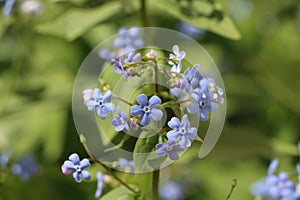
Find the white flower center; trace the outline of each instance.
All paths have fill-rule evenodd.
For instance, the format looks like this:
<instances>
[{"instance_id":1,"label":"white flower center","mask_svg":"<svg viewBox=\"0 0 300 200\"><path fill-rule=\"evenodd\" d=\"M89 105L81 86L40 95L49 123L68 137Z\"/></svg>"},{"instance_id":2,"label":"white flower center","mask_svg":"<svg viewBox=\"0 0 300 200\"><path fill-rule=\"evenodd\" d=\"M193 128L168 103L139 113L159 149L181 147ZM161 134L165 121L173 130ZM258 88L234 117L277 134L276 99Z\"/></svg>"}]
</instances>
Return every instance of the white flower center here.
<instances>
[{"instance_id":1,"label":"white flower center","mask_svg":"<svg viewBox=\"0 0 300 200\"><path fill-rule=\"evenodd\" d=\"M200 101L199 104L199 106L203 108L204 106L205 108L206 104L204 101Z\"/></svg>"},{"instance_id":2,"label":"white flower center","mask_svg":"<svg viewBox=\"0 0 300 200\"><path fill-rule=\"evenodd\" d=\"M146 112L146 113L150 112L150 110L149 106L145 106L144 108L144 112Z\"/></svg>"}]
</instances>

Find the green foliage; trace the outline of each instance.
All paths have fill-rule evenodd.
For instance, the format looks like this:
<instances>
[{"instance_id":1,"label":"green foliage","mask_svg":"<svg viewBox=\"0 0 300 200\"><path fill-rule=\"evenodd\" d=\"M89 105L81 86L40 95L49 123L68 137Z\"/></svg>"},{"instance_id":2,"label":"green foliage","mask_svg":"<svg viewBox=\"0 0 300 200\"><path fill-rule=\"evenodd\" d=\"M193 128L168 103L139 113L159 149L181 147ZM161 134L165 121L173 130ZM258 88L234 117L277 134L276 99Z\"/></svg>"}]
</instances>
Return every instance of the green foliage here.
<instances>
[{"instance_id":1,"label":"green foliage","mask_svg":"<svg viewBox=\"0 0 300 200\"><path fill-rule=\"evenodd\" d=\"M104 200L113 200L111 199L120 200L138 200L140 195L137 195L130 191L126 188L124 186L120 186L112 190L106 194L102 197L99 199ZM137 187L133 185L129 185L135 189L137 189Z\"/></svg>"}]
</instances>

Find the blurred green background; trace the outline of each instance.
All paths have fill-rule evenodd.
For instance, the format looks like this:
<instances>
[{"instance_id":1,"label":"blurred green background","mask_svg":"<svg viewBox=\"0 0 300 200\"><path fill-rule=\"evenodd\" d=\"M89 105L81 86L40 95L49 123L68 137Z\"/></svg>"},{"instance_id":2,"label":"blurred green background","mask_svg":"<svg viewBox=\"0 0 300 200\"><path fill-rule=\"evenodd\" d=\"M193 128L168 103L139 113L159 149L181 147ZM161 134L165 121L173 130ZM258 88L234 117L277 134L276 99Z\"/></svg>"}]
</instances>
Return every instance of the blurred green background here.
<instances>
[{"instance_id":1,"label":"blurred green background","mask_svg":"<svg viewBox=\"0 0 300 200\"><path fill-rule=\"evenodd\" d=\"M232 179L236 178L238 183L231 199L252 199L249 189L250 185L265 174L269 162L273 157L281 158L280 170L295 172L294 165L298 160L296 143L300 140L300 78L300 2L296 0L275 1L269 0L262 1L254 0L226 0L218 2L211 0L190 1L186 0L150 0L146 1L130 0L47 0L39 2L41 6L36 10L22 10L22 1L16 1L9 16L0 16L0 151L7 150L12 153L10 165L23 155L34 154L39 164L39 173L26 182L10 174L8 167L0 169L0 200L21 199L94 199L95 182L77 184L71 176L65 176L61 173L60 166L71 153L78 152L82 158L86 155L81 145L73 122L71 106L72 87L77 71L85 57L97 44L117 32L120 27L142 26L157 26L181 31L190 35L204 47L216 63L223 76L227 98L227 118L223 132L216 146L209 156L201 160L197 157L198 149L196 145L177 162L161 172L161 180L173 180L179 182L186 199L225 199L230 189ZM204 31L190 31L182 21L192 24ZM104 187L104 192L110 191L110 187ZM0 9L3 10L4 3L2 0ZM148 175L139 178L143 181ZM120 173L120 177L129 177ZM216 19L221 21L215 24Z\"/></svg>"}]
</instances>

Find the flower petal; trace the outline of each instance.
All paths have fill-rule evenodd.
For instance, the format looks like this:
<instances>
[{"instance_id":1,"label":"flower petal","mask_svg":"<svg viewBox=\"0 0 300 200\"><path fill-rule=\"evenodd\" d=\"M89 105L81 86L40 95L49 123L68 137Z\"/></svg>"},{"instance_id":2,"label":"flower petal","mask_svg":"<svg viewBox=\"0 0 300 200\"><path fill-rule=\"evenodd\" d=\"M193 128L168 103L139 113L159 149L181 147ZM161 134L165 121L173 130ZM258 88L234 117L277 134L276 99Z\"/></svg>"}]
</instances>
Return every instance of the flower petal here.
<instances>
[{"instance_id":1,"label":"flower petal","mask_svg":"<svg viewBox=\"0 0 300 200\"><path fill-rule=\"evenodd\" d=\"M193 103L189 105L187 109L189 113L197 113L199 111L199 107L197 103Z\"/></svg>"},{"instance_id":2,"label":"flower petal","mask_svg":"<svg viewBox=\"0 0 300 200\"><path fill-rule=\"evenodd\" d=\"M80 163L80 165L79 165L81 169L84 169L90 166L91 166L91 165L88 159L84 158L86 159L83 159Z\"/></svg>"},{"instance_id":3,"label":"flower petal","mask_svg":"<svg viewBox=\"0 0 300 200\"><path fill-rule=\"evenodd\" d=\"M96 88L94 91L94 95L93 95L95 100L100 101L98 100L102 99L102 94L100 89Z\"/></svg>"},{"instance_id":4,"label":"flower petal","mask_svg":"<svg viewBox=\"0 0 300 200\"><path fill-rule=\"evenodd\" d=\"M179 129L179 128L181 124L178 118L174 117L173 116L169 122L168 121L168 126L173 129Z\"/></svg>"},{"instance_id":5,"label":"flower petal","mask_svg":"<svg viewBox=\"0 0 300 200\"><path fill-rule=\"evenodd\" d=\"M166 151L165 149L159 149L156 151L156 155L159 156L165 156L167 152Z\"/></svg>"},{"instance_id":6,"label":"flower petal","mask_svg":"<svg viewBox=\"0 0 300 200\"><path fill-rule=\"evenodd\" d=\"M77 183L80 183L82 181L81 177L81 173L80 173L77 171L76 170L73 174L73 177Z\"/></svg>"},{"instance_id":7,"label":"flower petal","mask_svg":"<svg viewBox=\"0 0 300 200\"><path fill-rule=\"evenodd\" d=\"M69 156L69 160L73 162L75 164L73 165L78 165L80 163L80 159L77 153L74 153Z\"/></svg>"},{"instance_id":8,"label":"flower petal","mask_svg":"<svg viewBox=\"0 0 300 200\"><path fill-rule=\"evenodd\" d=\"M130 114L133 116L137 116L143 114L144 112L144 110L140 107L142 106L137 105L133 105L130 110Z\"/></svg>"},{"instance_id":9,"label":"flower petal","mask_svg":"<svg viewBox=\"0 0 300 200\"><path fill-rule=\"evenodd\" d=\"M173 45L172 50L176 56L176 54L179 54L179 50L180 52L179 47L178 45Z\"/></svg>"},{"instance_id":10,"label":"flower petal","mask_svg":"<svg viewBox=\"0 0 300 200\"><path fill-rule=\"evenodd\" d=\"M75 166L73 162L67 160L67 161L64 162L62 166L67 169L70 170L74 171L75 170Z\"/></svg>"},{"instance_id":11,"label":"flower petal","mask_svg":"<svg viewBox=\"0 0 300 200\"><path fill-rule=\"evenodd\" d=\"M178 160L179 159L179 155L174 151L169 151L167 152L169 157L170 157L171 160Z\"/></svg>"},{"instance_id":12,"label":"flower petal","mask_svg":"<svg viewBox=\"0 0 300 200\"><path fill-rule=\"evenodd\" d=\"M158 145L157 143L155 147L158 149L163 149L167 148L167 144L163 143L159 143Z\"/></svg>"},{"instance_id":13,"label":"flower petal","mask_svg":"<svg viewBox=\"0 0 300 200\"><path fill-rule=\"evenodd\" d=\"M167 133L167 138L169 139L174 138L172 139L177 139L177 138L179 134L180 133L176 130L172 130Z\"/></svg>"},{"instance_id":14,"label":"flower petal","mask_svg":"<svg viewBox=\"0 0 300 200\"><path fill-rule=\"evenodd\" d=\"M208 119L208 111L205 109L200 109L199 115L198 115L200 120L204 121Z\"/></svg>"},{"instance_id":15,"label":"flower petal","mask_svg":"<svg viewBox=\"0 0 300 200\"><path fill-rule=\"evenodd\" d=\"M141 125L145 126L150 124L150 118L149 113L146 113L142 114L140 121Z\"/></svg>"},{"instance_id":16,"label":"flower petal","mask_svg":"<svg viewBox=\"0 0 300 200\"><path fill-rule=\"evenodd\" d=\"M91 176L90 172L86 171L88 170L83 170L82 173L82 177L86 179L86 180L90 180Z\"/></svg>"},{"instance_id":17,"label":"flower petal","mask_svg":"<svg viewBox=\"0 0 300 200\"><path fill-rule=\"evenodd\" d=\"M112 103L105 103L104 107L105 107L106 112L110 112L109 113L113 112L114 108L114 104Z\"/></svg>"},{"instance_id":18,"label":"flower petal","mask_svg":"<svg viewBox=\"0 0 300 200\"><path fill-rule=\"evenodd\" d=\"M143 107L147 105L148 101L148 99L146 95L145 94L142 94L138 95L136 99L139 104Z\"/></svg>"},{"instance_id":19,"label":"flower petal","mask_svg":"<svg viewBox=\"0 0 300 200\"><path fill-rule=\"evenodd\" d=\"M104 101L106 102L110 100L112 96L112 94L110 90L108 90L103 97Z\"/></svg>"},{"instance_id":20,"label":"flower petal","mask_svg":"<svg viewBox=\"0 0 300 200\"><path fill-rule=\"evenodd\" d=\"M160 98L156 96L152 96L149 101L149 107L151 108L156 107L161 104L161 99Z\"/></svg>"},{"instance_id":21,"label":"flower petal","mask_svg":"<svg viewBox=\"0 0 300 200\"><path fill-rule=\"evenodd\" d=\"M103 176L101 172L97 172L97 189L95 193L95 198L98 198L96 199L100 198L101 194L102 194L103 180Z\"/></svg>"},{"instance_id":22,"label":"flower petal","mask_svg":"<svg viewBox=\"0 0 300 200\"><path fill-rule=\"evenodd\" d=\"M155 121L160 121L162 119L163 113L161 110L154 108L152 108L150 113L150 117Z\"/></svg>"}]
</instances>

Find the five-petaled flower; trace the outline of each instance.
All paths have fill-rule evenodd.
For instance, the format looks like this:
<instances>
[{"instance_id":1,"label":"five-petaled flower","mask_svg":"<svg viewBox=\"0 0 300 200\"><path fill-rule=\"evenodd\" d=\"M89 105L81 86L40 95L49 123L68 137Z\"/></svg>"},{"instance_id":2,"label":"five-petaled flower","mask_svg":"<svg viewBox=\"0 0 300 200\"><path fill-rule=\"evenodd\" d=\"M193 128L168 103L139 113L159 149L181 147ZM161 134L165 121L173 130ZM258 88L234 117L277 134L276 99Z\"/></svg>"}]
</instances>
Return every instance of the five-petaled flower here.
<instances>
[{"instance_id":1,"label":"five-petaled flower","mask_svg":"<svg viewBox=\"0 0 300 200\"><path fill-rule=\"evenodd\" d=\"M174 117L168 122L168 126L174 130L169 131L167 134L168 139L174 139L177 141L179 141L180 146L183 148L190 147L191 145L191 140L194 140L197 136L197 129L193 127L191 129L187 114L182 117L182 122L180 122L178 118Z\"/></svg>"},{"instance_id":2,"label":"five-petaled flower","mask_svg":"<svg viewBox=\"0 0 300 200\"><path fill-rule=\"evenodd\" d=\"M184 151L185 148L183 148L178 144L177 144L176 140L171 138L171 139L168 140L167 143L160 143L156 145L157 150L156 151L156 155L161 157L164 156L168 155L171 160L178 160L179 158L178 152Z\"/></svg>"},{"instance_id":3,"label":"five-petaled flower","mask_svg":"<svg viewBox=\"0 0 300 200\"><path fill-rule=\"evenodd\" d=\"M173 72L180 73L180 72L182 69L182 61L185 57L186 55L184 51L180 51L179 47L177 46L179 45L174 45L172 48L174 54L170 54L169 57L170 61L168 62L171 66L172 65L171 71Z\"/></svg>"},{"instance_id":4,"label":"five-petaled flower","mask_svg":"<svg viewBox=\"0 0 300 200\"><path fill-rule=\"evenodd\" d=\"M68 174L71 172L73 172L73 178L74 178L76 182L80 183L82 181L82 177L87 180L89 180L91 177L90 173L86 170L84 169L86 168L90 166L92 166L91 165L88 159L84 158L84 159L80 161L78 154L74 153L69 156L69 160L67 160L63 163L62 167L62 171L64 174Z\"/></svg>"},{"instance_id":5,"label":"five-petaled flower","mask_svg":"<svg viewBox=\"0 0 300 200\"><path fill-rule=\"evenodd\" d=\"M108 101L112 100L111 99L112 95L111 91L107 91L103 96L100 89L96 88L93 95L94 100L89 101L87 102L87 106L90 111L95 110L100 118L102 119L106 119L108 113L112 113L114 109L114 105Z\"/></svg>"},{"instance_id":6,"label":"five-petaled flower","mask_svg":"<svg viewBox=\"0 0 300 200\"><path fill-rule=\"evenodd\" d=\"M193 81L198 70L200 66L201 65L197 64L193 66L192 70L189 69L189 68L185 70L184 75L185 79L181 84L181 88L185 88L186 91L189 92L193 89L192 85L192 81Z\"/></svg>"},{"instance_id":7,"label":"five-petaled flower","mask_svg":"<svg viewBox=\"0 0 300 200\"><path fill-rule=\"evenodd\" d=\"M39 170L38 166L36 162L36 160L34 156L28 155L29 156L24 156L19 159L17 163L12 166L11 170L14 175L19 176L22 180L27 181L28 181L30 177L37 173Z\"/></svg>"},{"instance_id":8,"label":"five-petaled flower","mask_svg":"<svg viewBox=\"0 0 300 200\"><path fill-rule=\"evenodd\" d=\"M189 105L188 108L188 112L193 113L197 113L198 111L198 116L200 120L204 120L203 121L208 119L208 111L213 112L217 111L218 107L218 104L214 102L211 101L211 98L210 93L207 87L206 82L203 78L199 83L200 87L196 89L195 89L191 95L193 99L195 102Z\"/></svg>"},{"instance_id":9,"label":"five-petaled flower","mask_svg":"<svg viewBox=\"0 0 300 200\"><path fill-rule=\"evenodd\" d=\"M118 116L115 116L111 118L111 124L114 126L115 130L119 132L119 131L123 131L124 129L128 131L129 131L128 118L128 117L125 113L121 111L119 107L116 108L116 109Z\"/></svg>"},{"instance_id":10,"label":"five-petaled flower","mask_svg":"<svg viewBox=\"0 0 300 200\"><path fill-rule=\"evenodd\" d=\"M153 96L148 100L147 96L144 94L139 94L136 99L139 105L133 105L130 110L130 114L133 116L136 116L141 115L140 124L144 126L149 125L150 123L150 116L154 121L158 121L162 119L163 114L164 113L160 110L156 108L161 104L161 100L159 97L155 96Z\"/></svg>"}]
</instances>

